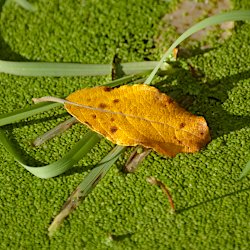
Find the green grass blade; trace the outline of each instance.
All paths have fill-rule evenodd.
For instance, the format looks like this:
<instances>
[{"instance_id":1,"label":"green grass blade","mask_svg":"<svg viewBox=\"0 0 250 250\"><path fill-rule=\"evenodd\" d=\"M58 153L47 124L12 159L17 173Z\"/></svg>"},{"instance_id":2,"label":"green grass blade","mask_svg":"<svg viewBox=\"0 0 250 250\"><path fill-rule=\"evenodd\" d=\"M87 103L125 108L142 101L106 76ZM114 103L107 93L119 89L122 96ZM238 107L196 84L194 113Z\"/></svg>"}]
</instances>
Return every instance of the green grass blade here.
<instances>
[{"instance_id":1,"label":"green grass blade","mask_svg":"<svg viewBox=\"0 0 250 250\"><path fill-rule=\"evenodd\" d=\"M102 86L116 87L121 85L123 84L127 84L131 82L133 82L139 78L141 76L146 74L148 72L143 72L141 73L135 74L127 76L125 76L123 77L112 81L101 85ZM150 72L148 70L149 74Z\"/></svg>"},{"instance_id":2,"label":"green grass blade","mask_svg":"<svg viewBox=\"0 0 250 250\"><path fill-rule=\"evenodd\" d=\"M250 173L250 161L248 161L245 167L242 171L240 175L240 179L244 178L246 176Z\"/></svg>"},{"instance_id":3,"label":"green grass blade","mask_svg":"<svg viewBox=\"0 0 250 250\"><path fill-rule=\"evenodd\" d=\"M234 10L236 11L232 11L225 13L224 13L210 17L209 17L194 25L186 31L174 42L163 56L157 65L151 73L145 82L145 84L150 84L154 77L157 72L166 59L167 59L172 52L174 48L178 46L180 43L193 34L198 31L209 26L219 24L228 21L229 21L250 20L250 10Z\"/></svg>"},{"instance_id":4,"label":"green grass blade","mask_svg":"<svg viewBox=\"0 0 250 250\"><path fill-rule=\"evenodd\" d=\"M78 187L79 189L79 197L86 197L97 184L105 175L113 164L114 164L121 154L125 151L126 147L117 145L111 152L102 159L99 163L88 175L81 183Z\"/></svg>"},{"instance_id":5,"label":"green grass blade","mask_svg":"<svg viewBox=\"0 0 250 250\"><path fill-rule=\"evenodd\" d=\"M35 12L36 10L36 9L32 4L25 0L14 0L14 2L15 2L23 8L29 11Z\"/></svg>"},{"instance_id":6,"label":"green grass blade","mask_svg":"<svg viewBox=\"0 0 250 250\"><path fill-rule=\"evenodd\" d=\"M0 72L5 73L22 76L53 76L57 77L66 76L98 76L111 74L112 68L112 64L91 64L69 63L56 63L34 62L13 62L0 60ZM127 75L143 72L154 69L154 67L159 63L155 61L147 61L143 62L125 63L120 65L124 73Z\"/></svg>"},{"instance_id":7,"label":"green grass blade","mask_svg":"<svg viewBox=\"0 0 250 250\"><path fill-rule=\"evenodd\" d=\"M57 77L64 76L91 76L106 75L111 72L111 65L102 65L98 64L92 65L88 64L68 63L57 63L35 62L13 62L0 60L0 72L5 73L22 76L53 76Z\"/></svg>"},{"instance_id":8,"label":"green grass blade","mask_svg":"<svg viewBox=\"0 0 250 250\"><path fill-rule=\"evenodd\" d=\"M2 126L19 121L22 119L24 119L39 113L44 112L51 109L61 105L62 104L57 103L45 102L47 103L42 103L34 104L26 108L18 110L5 114L0 115L0 126Z\"/></svg>"},{"instance_id":9,"label":"green grass blade","mask_svg":"<svg viewBox=\"0 0 250 250\"><path fill-rule=\"evenodd\" d=\"M121 64L122 71L127 75L133 74L137 74L141 72L149 71L155 68L155 67L158 63L158 61L146 61L142 62L135 62L125 63Z\"/></svg>"},{"instance_id":10,"label":"green grass blade","mask_svg":"<svg viewBox=\"0 0 250 250\"><path fill-rule=\"evenodd\" d=\"M15 148L15 147L5 134L4 130L0 129L0 141L14 158L25 168L30 172L36 176L40 178L50 178L58 175L65 172L69 169L85 155L87 154L100 139L101 137L97 134L91 131L87 132L83 138L78 142L74 146L66 155L57 161L47 165L40 167L34 167L26 165L21 154L19 150Z\"/></svg>"},{"instance_id":11,"label":"green grass blade","mask_svg":"<svg viewBox=\"0 0 250 250\"><path fill-rule=\"evenodd\" d=\"M86 177L71 195L63 206L61 212L57 215L48 229L50 238L62 223L65 218L76 208L79 204L93 189L98 183L105 175L110 168L116 161L119 157L125 150L125 147L121 146L116 146L111 152L102 159L99 163Z\"/></svg>"}]
</instances>

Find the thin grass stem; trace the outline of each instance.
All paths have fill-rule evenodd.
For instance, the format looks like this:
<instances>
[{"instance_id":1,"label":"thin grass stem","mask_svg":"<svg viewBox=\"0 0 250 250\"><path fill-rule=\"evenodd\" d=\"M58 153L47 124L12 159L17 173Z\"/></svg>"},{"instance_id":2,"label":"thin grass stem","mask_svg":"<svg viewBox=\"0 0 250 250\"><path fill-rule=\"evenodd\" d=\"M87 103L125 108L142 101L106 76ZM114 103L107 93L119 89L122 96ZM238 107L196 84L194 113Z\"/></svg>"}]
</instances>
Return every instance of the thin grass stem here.
<instances>
[{"instance_id":1,"label":"thin grass stem","mask_svg":"<svg viewBox=\"0 0 250 250\"><path fill-rule=\"evenodd\" d=\"M73 125L79 122L76 118L72 117L61 123L52 129L48 131L42 135L36 138L32 143L35 147L39 146L47 141L64 132Z\"/></svg>"},{"instance_id":2,"label":"thin grass stem","mask_svg":"<svg viewBox=\"0 0 250 250\"><path fill-rule=\"evenodd\" d=\"M51 103L45 102L47 103L42 103L34 104L26 108L18 110L5 114L0 115L0 126L2 126L16 122L22 120L20 119L25 119L32 116L37 114L43 112L47 111L51 109L59 106L61 104L55 103Z\"/></svg>"},{"instance_id":3,"label":"thin grass stem","mask_svg":"<svg viewBox=\"0 0 250 250\"><path fill-rule=\"evenodd\" d=\"M106 174L111 167L117 160L121 154L125 151L125 147L121 146L116 146L111 152L102 159L99 163L84 179L71 195L63 206L59 214L56 216L48 229L50 238L52 236L62 223L63 221L95 187L99 182Z\"/></svg>"}]
</instances>

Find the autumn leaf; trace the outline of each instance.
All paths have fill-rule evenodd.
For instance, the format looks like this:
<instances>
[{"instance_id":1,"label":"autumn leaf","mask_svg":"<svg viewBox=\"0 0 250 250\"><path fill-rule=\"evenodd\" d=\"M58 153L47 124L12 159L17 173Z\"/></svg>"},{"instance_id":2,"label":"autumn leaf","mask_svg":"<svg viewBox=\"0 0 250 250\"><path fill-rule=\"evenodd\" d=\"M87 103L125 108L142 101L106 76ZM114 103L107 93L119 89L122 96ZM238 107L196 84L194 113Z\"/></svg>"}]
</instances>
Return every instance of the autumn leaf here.
<instances>
[{"instance_id":1,"label":"autumn leaf","mask_svg":"<svg viewBox=\"0 0 250 250\"><path fill-rule=\"evenodd\" d=\"M65 107L70 114L93 130L99 133L117 145L132 146L141 145L147 148L151 148L161 154L172 157L181 152L194 152L198 151L210 141L209 129L205 120L203 117L193 115L181 107L168 96L151 86L143 84L140 84L131 86L127 85L117 88L104 87L104 86L78 90L67 97L68 101L78 104L69 103L65 103Z\"/></svg>"}]
</instances>

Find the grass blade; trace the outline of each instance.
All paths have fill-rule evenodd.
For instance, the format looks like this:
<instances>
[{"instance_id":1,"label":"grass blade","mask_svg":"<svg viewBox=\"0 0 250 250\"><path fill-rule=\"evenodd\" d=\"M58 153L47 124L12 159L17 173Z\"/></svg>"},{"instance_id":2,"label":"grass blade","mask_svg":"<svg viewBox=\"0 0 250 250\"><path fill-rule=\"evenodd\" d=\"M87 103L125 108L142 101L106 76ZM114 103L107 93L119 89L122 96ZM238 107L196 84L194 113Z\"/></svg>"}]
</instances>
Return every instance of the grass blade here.
<instances>
[{"instance_id":1,"label":"grass blade","mask_svg":"<svg viewBox=\"0 0 250 250\"><path fill-rule=\"evenodd\" d=\"M36 10L36 9L32 4L25 0L14 0L14 2L15 2L23 8L29 11L35 12Z\"/></svg>"},{"instance_id":2,"label":"grass blade","mask_svg":"<svg viewBox=\"0 0 250 250\"><path fill-rule=\"evenodd\" d=\"M34 104L26 108L14 111L10 113L0 115L0 126L2 126L16 122L34 115L42 112L47 111L60 105L61 104L57 103L45 102L47 103L42 103Z\"/></svg>"},{"instance_id":3,"label":"grass blade","mask_svg":"<svg viewBox=\"0 0 250 250\"><path fill-rule=\"evenodd\" d=\"M139 74L135 76L135 75L124 76L124 77L114 80L108 83L103 84L100 86L105 86L114 87L122 85L120 84L129 83L131 80L132 82L132 79L139 75L141 74Z\"/></svg>"},{"instance_id":4,"label":"grass blade","mask_svg":"<svg viewBox=\"0 0 250 250\"><path fill-rule=\"evenodd\" d=\"M5 73L22 76L53 76L57 77L64 76L91 76L106 75L111 72L111 65L101 65L97 64L93 65L88 64L68 63L57 63L35 62L13 62L0 60L0 67L1 71L0 72Z\"/></svg>"},{"instance_id":5,"label":"grass blade","mask_svg":"<svg viewBox=\"0 0 250 250\"><path fill-rule=\"evenodd\" d=\"M150 84L159 69L166 59L167 59L174 49L176 47L183 41L190 36L200 30L207 27L208 26L219 24L228 21L229 21L250 20L250 10L234 10L236 11L232 11L209 17L194 25L186 31L174 42L163 56L157 65L151 73L145 82L145 84Z\"/></svg>"},{"instance_id":6,"label":"grass blade","mask_svg":"<svg viewBox=\"0 0 250 250\"><path fill-rule=\"evenodd\" d=\"M137 74L143 72L149 71L153 69L158 63L158 61L145 61L143 62L135 62L125 63L121 64L122 71L127 75L133 74Z\"/></svg>"},{"instance_id":7,"label":"grass blade","mask_svg":"<svg viewBox=\"0 0 250 250\"><path fill-rule=\"evenodd\" d=\"M244 177L250 173L250 161L248 161L245 167L242 171L240 175L240 179L244 178Z\"/></svg>"},{"instance_id":8,"label":"grass blade","mask_svg":"<svg viewBox=\"0 0 250 250\"><path fill-rule=\"evenodd\" d=\"M91 131L87 132L81 140L74 145L74 146L67 154L57 161L47 165L40 167L34 167L26 165L20 152L15 147L5 134L4 130L0 129L0 141L14 158L26 169L34 175L40 178L50 178L58 175L65 172L70 168L91 150L94 145L99 141L101 137L97 134Z\"/></svg>"},{"instance_id":9,"label":"grass blade","mask_svg":"<svg viewBox=\"0 0 250 250\"><path fill-rule=\"evenodd\" d=\"M34 62L13 62L0 60L0 72L5 73L22 76L53 76L57 77L66 76L98 76L111 74L112 68L112 64L91 64L69 63L56 63ZM122 69L125 75L128 75L148 71L153 69L159 63L156 61L147 61L143 62L125 63L121 64Z\"/></svg>"},{"instance_id":10,"label":"grass blade","mask_svg":"<svg viewBox=\"0 0 250 250\"><path fill-rule=\"evenodd\" d=\"M49 140L62 133L75 124L79 122L75 117L70 117L72 118L68 119L45 133L42 135L36 138L32 143L35 147L39 146Z\"/></svg>"},{"instance_id":11,"label":"grass blade","mask_svg":"<svg viewBox=\"0 0 250 250\"><path fill-rule=\"evenodd\" d=\"M116 146L111 152L102 159L99 163L86 177L71 195L66 202L62 208L61 212L57 215L50 226L48 230L49 232L49 236L52 236L57 229L62 223L65 218L79 205L80 201L82 201L93 189L98 183L105 175L110 168L116 161L119 157L125 150L125 147L121 146Z\"/></svg>"}]
</instances>

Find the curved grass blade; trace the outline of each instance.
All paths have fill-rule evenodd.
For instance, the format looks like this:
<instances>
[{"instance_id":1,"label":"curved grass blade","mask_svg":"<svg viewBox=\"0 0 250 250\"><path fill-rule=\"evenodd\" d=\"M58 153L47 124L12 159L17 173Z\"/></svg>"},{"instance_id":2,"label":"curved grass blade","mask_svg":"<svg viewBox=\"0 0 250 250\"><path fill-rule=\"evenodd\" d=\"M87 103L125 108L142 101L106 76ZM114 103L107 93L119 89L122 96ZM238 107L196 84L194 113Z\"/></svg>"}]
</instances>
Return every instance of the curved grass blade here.
<instances>
[{"instance_id":1,"label":"curved grass blade","mask_svg":"<svg viewBox=\"0 0 250 250\"><path fill-rule=\"evenodd\" d=\"M250 173L250 161L248 161L245 167L242 171L240 175L240 179L244 178L246 176Z\"/></svg>"},{"instance_id":2,"label":"curved grass blade","mask_svg":"<svg viewBox=\"0 0 250 250\"><path fill-rule=\"evenodd\" d=\"M111 73L112 69L112 64L91 64L69 63L56 63L34 62L13 62L0 60L0 72L5 73L22 76L52 76L56 77L65 76L96 76L107 75ZM146 62L123 63L121 66L124 73L126 75L134 74L151 70L159 63L156 61L144 61Z\"/></svg>"},{"instance_id":3,"label":"curved grass blade","mask_svg":"<svg viewBox=\"0 0 250 250\"><path fill-rule=\"evenodd\" d=\"M2 126L16 122L34 115L42 112L47 111L51 109L59 106L61 104L57 103L46 102L44 103L40 103L34 104L26 108L18 110L5 114L0 115L0 126Z\"/></svg>"},{"instance_id":4,"label":"curved grass blade","mask_svg":"<svg viewBox=\"0 0 250 250\"><path fill-rule=\"evenodd\" d=\"M236 11L232 11L209 17L194 25L186 31L174 42L163 56L157 65L151 73L145 82L145 84L150 84L159 69L166 59L167 59L174 49L176 47L183 41L190 36L200 30L207 27L208 26L219 24L228 21L250 20L250 10L234 10Z\"/></svg>"},{"instance_id":5,"label":"curved grass blade","mask_svg":"<svg viewBox=\"0 0 250 250\"><path fill-rule=\"evenodd\" d=\"M74 145L74 146L67 154L57 161L42 167L34 167L26 165L26 163L23 159L19 150L15 148L15 147L5 134L4 130L0 129L0 141L14 158L26 169L34 175L40 178L50 178L58 175L65 172L69 169L85 155L92 149L92 147L100 140L101 136L91 131L87 132L81 140Z\"/></svg>"},{"instance_id":6,"label":"curved grass blade","mask_svg":"<svg viewBox=\"0 0 250 250\"><path fill-rule=\"evenodd\" d=\"M125 147L121 146L116 146L111 152L102 159L99 163L85 178L71 195L63 206L61 211L55 218L48 229L50 238L62 223L65 218L76 208L79 204L93 189L98 183L105 175L110 168L116 161L119 157L125 150Z\"/></svg>"}]
</instances>

